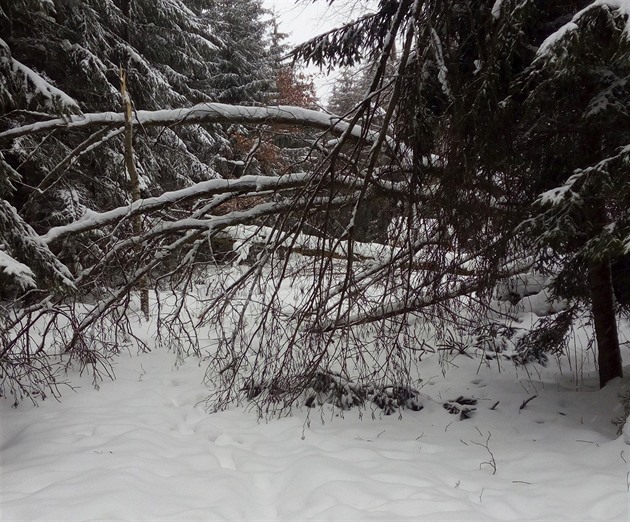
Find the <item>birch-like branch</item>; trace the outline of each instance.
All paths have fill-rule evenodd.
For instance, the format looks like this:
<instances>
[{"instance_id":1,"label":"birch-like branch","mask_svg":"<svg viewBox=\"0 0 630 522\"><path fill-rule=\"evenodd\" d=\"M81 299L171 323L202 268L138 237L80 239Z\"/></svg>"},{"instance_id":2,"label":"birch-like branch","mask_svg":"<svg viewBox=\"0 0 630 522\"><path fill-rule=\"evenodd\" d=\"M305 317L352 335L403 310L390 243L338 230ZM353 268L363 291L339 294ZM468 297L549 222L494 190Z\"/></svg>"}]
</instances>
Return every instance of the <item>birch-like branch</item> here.
<instances>
[{"instance_id":1,"label":"birch-like branch","mask_svg":"<svg viewBox=\"0 0 630 522\"><path fill-rule=\"evenodd\" d=\"M347 133L351 138L371 142L377 138L377 133L371 131L367 132L358 125L353 125L336 116L318 111L292 106L258 107L229 105L217 103L202 103L189 108L148 111L141 110L134 113L134 124L145 126L170 126L175 125L236 123L243 124L282 124L309 127L339 134ZM71 116L43 121L9 129L0 133L0 139L10 139L60 129L73 129L119 125L124 125L125 118L123 113L103 112Z\"/></svg>"},{"instance_id":2,"label":"birch-like branch","mask_svg":"<svg viewBox=\"0 0 630 522\"><path fill-rule=\"evenodd\" d=\"M122 206L105 212L95 212L88 209L81 218L67 225L52 228L40 238L46 243L49 244L68 236L96 229L116 222L123 219L163 209L171 206L176 203L180 204L205 197L226 193L239 194L272 190L290 189L307 183L311 175L303 173L285 175L280 177L246 176L236 180L217 179L201 182L186 188L165 193L157 197L141 199L129 205Z\"/></svg>"}]
</instances>

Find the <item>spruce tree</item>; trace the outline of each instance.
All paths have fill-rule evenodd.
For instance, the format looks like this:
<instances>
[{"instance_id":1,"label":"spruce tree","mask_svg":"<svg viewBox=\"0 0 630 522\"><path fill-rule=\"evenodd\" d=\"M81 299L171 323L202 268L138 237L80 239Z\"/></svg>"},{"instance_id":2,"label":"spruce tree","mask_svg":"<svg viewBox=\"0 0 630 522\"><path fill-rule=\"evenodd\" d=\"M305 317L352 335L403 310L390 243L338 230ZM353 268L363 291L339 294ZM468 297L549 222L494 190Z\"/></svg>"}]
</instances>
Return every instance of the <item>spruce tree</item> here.
<instances>
[{"instance_id":1,"label":"spruce tree","mask_svg":"<svg viewBox=\"0 0 630 522\"><path fill-rule=\"evenodd\" d=\"M416 223L435 221L450 242L442 252L476 259L475 270L479 277L477 296L487 295L515 259L534 259L539 268L553 272L555 296L567 299L575 307L587 307L592 313L599 352L600 385L621 374L611 266L626 253L630 232L627 227L628 183L623 165L627 155L628 133L628 10L624 3L580 0L564 2L454 0L449 2L421 1L392 3L382 2L377 12L298 47L295 56L322 65L354 63L361 57L385 61L386 28L400 27L396 34L407 35L394 99L395 134L413 155L413 168L409 176ZM374 92L383 85L384 75L375 75ZM445 266L446 257L435 257L436 267ZM400 313L415 308L407 305L400 308Z\"/></svg>"},{"instance_id":2,"label":"spruce tree","mask_svg":"<svg viewBox=\"0 0 630 522\"><path fill-rule=\"evenodd\" d=\"M184 107L200 102L224 99L240 103L251 103L266 96L259 91L269 85L268 59L265 47L263 12L258 2L239 3L223 12L213 0L179 1L117 0L74 2L43 2L26 0L18 2L2 2L0 13L3 39L0 43L2 82L0 86L1 124L5 128L41 118L42 114L57 115L121 110L120 69L125 69L134 110L151 110ZM75 133L68 139L59 139L53 135L42 141L28 137L17 140L0 155L0 187L6 200L17 209L21 218L39 231L77 219L87 209L107 209L130 200L129 182L125 174L122 128L111 128L91 134ZM230 155L231 144L226 131L219 126L207 128L197 126L156 130L134 128L134 156L143 195L157 194L218 176L224 164L221 157ZM231 85L219 85L215 74L218 68L231 66L226 60L231 52L241 60L231 75L242 83L238 89ZM84 246L67 244L61 258L70 263L80 263L79 257L88 253Z\"/></svg>"},{"instance_id":3,"label":"spruce tree","mask_svg":"<svg viewBox=\"0 0 630 522\"><path fill-rule=\"evenodd\" d=\"M557 255L555 289L560 296L590 304L596 333L601 386L623 374L617 329L612 265L627 254L630 226L627 209L630 203L630 178L627 171L630 137L630 116L627 109L630 103L630 41L628 37L628 13L612 4L595 3L576 13L568 23L542 43L532 64L519 78L515 91L524 96L523 116L518 127L519 152L528 168L536 171L545 190L534 204L532 218L526 223L542 252L552 251Z\"/></svg>"},{"instance_id":4,"label":"spruce tree","mask_svg":"<svg viewBox=\"0 0 630 522\"><path fill-rule=\"evenodd\" d=\"M230 104L244 103L249 104L269 101L267 93L273 89L273 74L274 60L270 53L271 37L270 39L271 22L268 11L263 8L261 0L240 0L236 2L229 0L209 0L208 15L216 20L217 35L223 42L217 52L216 58L211 65L210 78L213 100Z\"/></svg>"}]
</instances>

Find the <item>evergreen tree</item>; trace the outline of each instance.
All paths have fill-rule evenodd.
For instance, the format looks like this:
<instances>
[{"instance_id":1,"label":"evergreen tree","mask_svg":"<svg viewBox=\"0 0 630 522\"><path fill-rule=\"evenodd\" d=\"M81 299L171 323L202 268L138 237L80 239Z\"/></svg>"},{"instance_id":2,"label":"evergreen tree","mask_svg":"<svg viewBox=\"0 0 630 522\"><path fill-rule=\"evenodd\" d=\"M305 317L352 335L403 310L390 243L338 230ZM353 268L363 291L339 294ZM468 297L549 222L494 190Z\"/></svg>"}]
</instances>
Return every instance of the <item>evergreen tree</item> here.
<instances>
[{"instance_id":1,"label":"evergreen tree","mask_svg":"<svg viewBox=\"0 0 630 522\"><path fill-rule=\"evenodd\" d=\"M335 80L327 107L330 112L340 116L351 113L363 100L367 91L367 86L364 82L360 82L357 77L359 73L354 69L346 67L342 69L339 75Z\"/></svg>"},{"instance_id":2,"label":"evergreen tree","mask_svg":"<svg viewBox=\"0 0 630 522\"><path fill-rule=\"evenodd\" d=\"M393 102L396 134L413 154L411 178L413 201L422 203L413 214L437 222L456 253L477 258L476 271L484 276L476 290L480 296L497 282L511 258L531 256L555 275L554 289L558 297L569 299L574 306L587 305L593 314L598 347L601 385L621 374L610 266L627 251L627 210L628 184L623 168L628 140L628 8L616 1L571 1L563 2L454 0L450 2L381 2L378 11L299 47L295 55L320 65L351 63L362 55L386 63L387 35L383 27L406 35ZM371 90L375 93L384 80L384 69L376 75Z\"/></svg>"},{"instance_id":3,"label":"evergreen tree","mask_svg":"<svg viewBox=\"0 0 630 522\"><path fill-rule=\"evenodd\" d=\"M1 123L4 128L42 117L37 113L60 114L121 110L120 69L126 69L128 87L135 110L150 110L189 106L199 102L223 99L228 89L230 101L244 103L264 98L257 90L268 86L269 77L264 35L267 28L261 18L263 12L258 2L239 2L238 7L219 11L215 1L176 1L115 0L78 2L2 2L0 13L4 39L0 41L2 82L0 89L2 105ZM89 135L79 132L70 140L60 140L52 136L42 142L27 137L16 141L0 157L0 184L6 197L24 219L39 231L77 219L87 208L96 210L119 205L129 200L129 182L125 175L122 128L112 128ZM207 128L197 126L156 130L135 128L134 155L143 194L156 194L216 177L223 166L222 156L230 155L230 139L222 127ZM238 89L227 86L218 89L215 71L226 63L226 53L234 53L240 59L233 75L244 80ZM76 264L87 252L82 245L66 245L62 258ZM257 45L255 52L251 49L254 39Z\"/></svg>"},{"instance_id":4,"label":"evergreen tree","mask_svg":"<svg viewBox=\"0 0 630 522\"><path fill-rule=\"evenodd\" d=\"M37 13L12 4L4 8L13 28L6 42L14 58L32 71L36 78L48 78L63 95L56 97L65 104L59 108L36 105L37 100L30 98L31 108L57 114L72 109L86 112L120 110L122 102L119 81L119 67L127 68L129 88L136 109L158 109L184 105L209 98L193 85L207 76L207 65L216 48L208 23L179 2L145 3L138 1L118 2L48 3L50 14L41 20ZM97 136L92 140L107 139L113 143L101 149L99 155L83 154L75 163L58 170L51 180L51 173L86 136L81 136L73 143L61 143L53 138L21 168L26 186L37 187L48 177L46 198L35 192L22 191L15 200L19 208L32 201L22 214L32 213L29 219L36 223L44 217L32 215L36 206L46 213L60 207L75 207L78 213L82 206L101 208L126 199L126 183L122 176L122 142L114 130L111 135ZM214 138L201 128L184 132L179 136L169 129L160 136L137 140L137 159L146 189L174 186L191 179L204 179L214 176L211 166L203 163L194 155L196 143L214 142ZM28 151L35 143L18 143L11 152L11 165L20 165L29 155ZM54 211L47 225L67 221L68 217ZM19 100L21 85L17 85L15 110L26 108ZM83 174L86 168L99 174L86 180ZM6 111L5 122L10 125L12 113ZM69 206L69 187L75 195Z\"/></svg>"},{"instance_id":5,"label":"evergreen tree","mask_svg":"<svg viewBox=\"0 0 630 522\"><path fill-rule=\"evenodd\" d=\"M628 211L630 200L630 178L627 171L630 137L630 87L630 41L628 37L628 11L614 4L604 2L591 4L573 15L570 22L542 43L532 63L519 78L515 91L524 96L521 121L518 127L518 151L526 168L536 173L546 191L536 200L533 217L527 222L543 256L551 250L557 257L552 261L556 271L555 290L562 297L590 304L596 332L601 385L623 374L617 331L612 265L627 254L630 225Z\"/></svg>"},{"instance_id":6,"label":"evergreen tree","mask_svg":"<svg viewBox=\"0 0 630 522\"><path fill-rule=\"evenodd\" d=\"M211 67L210 75L214 100L228 104L247 103L261 103L269 100L267 93L273 88L273 58L270 54L270 35L271 23L267 17L270 13L262 7L262 0L240 0L236 2L229 0L211 0L208 9L208 16L216 17L217 34L223 43L218 50L216 58Z\"/></svg>"},{"instance_id":7,"label":"evergreen tree","mask_svg":"<svg viewBox=\"0 0 630 522\"><path fill-rule=\"evenodd\" d=\"M269 58L266 48L266 27L259 1L218 4L212 0L87 0L79 3L54 0L0 0L0 130L59 116L123 110L122 73L135 111L188 107L199 102L224 101L252 104L269 96L260 92L270 85ZM91 132L78 130L66 136L23 136L0 150L0 303L9 298L20 297L0 313L0 332L3 382L20 390L54 388L54 376L44 350L34 355L22 336L10 337L12 321L24 316L19 304L58 299L71 299L72 294L108 294L113 287L140 288L147 279L134 277L146 260L146 251L114 247L140 231L160 225L164 216L108 229L98 228L82 236L47 244L40 236L52 227L74 221L91 212L128 205L130 200L155 195L217 177L231 151L230 134L221 125L154 128L134 126L132 147L123 139L131 134L122 123ZM81 332L90 327L77 321L62 334L64 349L88 364L103 359L111 348L106 339L126 337L125 320L100 329L101 335L87 340ZM127 177L130 160L139 178L135 188ZM166 263L154 263L154 277L171 268ZM58 317L56 309L51 308L43 315L54 325ZM159 252L159 245L152 245L153 253Z\"/></svg>"}]
</instances>

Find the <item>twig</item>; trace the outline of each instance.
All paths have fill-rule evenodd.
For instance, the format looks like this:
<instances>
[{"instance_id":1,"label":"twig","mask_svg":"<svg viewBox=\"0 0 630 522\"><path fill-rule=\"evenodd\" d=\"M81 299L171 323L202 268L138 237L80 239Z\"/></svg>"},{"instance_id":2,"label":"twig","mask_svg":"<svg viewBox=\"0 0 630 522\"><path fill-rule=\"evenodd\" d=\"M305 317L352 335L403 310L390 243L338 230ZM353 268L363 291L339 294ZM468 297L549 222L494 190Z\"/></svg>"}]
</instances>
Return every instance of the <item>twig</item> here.
<instances>
[{"instance_id":1,"label":"twig","mask_svg":"<svg viewBox=\"0 0 630 522\"><path fill-rule=\"evenodd\" d=\"M587 443L597 445L595 446L599 447L601 446L597 443L592 441L584 440L576 440L576 442Z\"/></svg>"},{"instance_id":2,"label":"twig","mask_svg":"<svg viewBox=\"0 0 630 522\"><path fill-rule=\"evenodd\" d=\"M480 470L484 464L488 465L492 470L492 474L495 475L497 471L497 467L495 458L492 452L489 447L489 441L491 437L491 433L489 432L485 442L481 442L471 441L470 442L481 447L485 448L491 458L487 461L480 463ZM481 433L477 427L477 431L481 434Z\"/></svg>"},{"instance_id":3,"label":"twig","mask_svg":"<svg viewBox=\"0 0 630 522\"><path fill-rule=\"evenodd\" d=\"M523 402L519 408L519 412L525 408L528 404L530 402L539 396L535 395L529 398L524 401Z\"/></svg>"}]
</instances>

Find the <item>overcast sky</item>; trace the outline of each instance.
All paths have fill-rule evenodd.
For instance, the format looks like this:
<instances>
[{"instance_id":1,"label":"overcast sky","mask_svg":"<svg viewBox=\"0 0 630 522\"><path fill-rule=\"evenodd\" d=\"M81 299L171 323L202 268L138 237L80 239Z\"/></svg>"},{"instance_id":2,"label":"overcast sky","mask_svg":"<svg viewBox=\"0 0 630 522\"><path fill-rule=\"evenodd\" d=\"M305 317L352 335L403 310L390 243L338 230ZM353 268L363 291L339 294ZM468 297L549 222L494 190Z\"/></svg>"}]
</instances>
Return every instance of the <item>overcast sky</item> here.
<instances>
[{"instance_id":1,"label":"overcast sky","mask_svg":"<svg viewBox=\"0 0 630 522\"><path fill-rule=\"evenodd\" d=\"M288 40L289 45L296 45L338 26L358 16L372 0L336 0L332 6L328 5L328 0L263 0L264 6L276 14L280 24L280 30L289 35ZM333 79L327 77L317 69L310 68L307 73L315 75L315 82L320 100L324 102L330 91Z\"/></svg>"},{"instance_id":2,"label":"overcast sky","mask_svg":"<svg viewBox=\"0 0 630 522\"><path fill-rule=\"evenodd\" d=\"M366 4L365 0L336 0L331 7L326 0L262 0L265 7L276 13L284 32L289 34L290 43L295 44L303 42L315 36L340 25L352 18L361 4Z\"/></svg>"}]
</instances>

